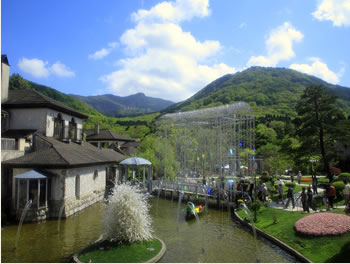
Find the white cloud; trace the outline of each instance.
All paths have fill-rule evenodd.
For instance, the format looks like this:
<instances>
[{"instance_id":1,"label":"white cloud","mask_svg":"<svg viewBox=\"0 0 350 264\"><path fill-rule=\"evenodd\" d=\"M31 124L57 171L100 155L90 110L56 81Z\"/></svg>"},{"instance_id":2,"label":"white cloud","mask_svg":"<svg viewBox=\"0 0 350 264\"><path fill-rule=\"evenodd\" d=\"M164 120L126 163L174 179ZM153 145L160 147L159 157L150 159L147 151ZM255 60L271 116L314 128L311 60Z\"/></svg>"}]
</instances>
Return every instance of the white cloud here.
<instances>
[{"instance_id":1,"label":"white cloud","mask_svg":"<svg viewBox=\"0 0 350 264\"><path fill-rule=\"evenodd\" d=\"M124 32L120 39L125 48L128 57L117 62L118 70L103 76L99 79L106 83L109 89L119 95L124 96L139 92L143 92L151 96L177 101L186 99L215 79L227 73L235 73L235 69L222 63L210 64L211 59L222 49L219 41L207 40L202 42L197 40L190 32L184 32L179 24L182 20L188 20L194 17L203 17L210 14L208 0L178 0L174 2L163 2L148 10L141 10L131 15L136 23L135 27Z\"/></svg>"},{"instance_id":2,"label":"white cloud","mask_svg":"<svg viewBox=\"0 0 350 264\"><path fill-rule=\"evenodd\" d=\"M69 68L60 62L58 61L50 67L51 72L58 76L63 77L71 77L75 76L75 73L69 70Z\"/></svg>"},{"instance_id":3,"label":"white cloud","mask_svg":"<svg viewBox=\"0 0 350 264\"><path fill-rule=\"evenodd\" d=\"M89 59L97 60L101 59L110 54L110 53L118 44L115 42L110 42L112 43L108 43L108 48L103 48L88 56Z\"/></svg>"},{"instance_id":4,"label":"white cloud","mask_svg":"<svg viewBox=\"0 0 350 264\"><path fill-rule=\"evenodd\" d=\"M292 64L288 67L290 68L307 74L313 75L322 79L328 82L335 84L339 83L339 79L343 73L344 72L344 68L342 68L339 74L337 74L330 70L327 65L318 58L316 57L309 58L309 59L312 63L311 65L307 64Z\"/></svg>"},{"instance_id":5,"label":"white cloud","mask_svg":"<svg viewBox=\"0 0 350 264\"><path fill-rule=\"evenodd\" d=\"M153 7L149 10L144 10L142 9L132 14L132 17L135 22L139 22L141 21L149 23L156 22L168 22L179 23L179 22L192 19L194 17L204 17L210 14L209 4L209 0L177 0L174 2L162 2Z\"/></svg>"},{"instance_id":6,"label":"white cloud","mask_svg":"<svg viewBox=\"0 0 350 264\"><path fill-rule=\"evenodd\" d=\"M317 8L318 9L311 14L317 19L321 21L325 20L329 20L332 21L334 26L350 26L350 0L322 0L317 7Z\"/></svg>"},{"instance_id":7,"label":"white cloud","mask_svg":"<svg viewBox=\"0 0 350 264\"><path fill-rule=\"evenodd\" d=\"M33 75L32 76L39 78L49 76L49 70L46 68L47 62L45 62L39 59L33 58L35 59L31 59L23 58L19 61L18 66L23 72Z\"/></svg>"},{"instance_id":8,"label":"white cloud","mask_svg":"<svg viewBox=\"0 0 350 264\"><path fill-rule=\"evenodd\" d=\"M267 52L267 56L252 56L248 62L248 66L262 66L273 67L277 65L281 60L288 60L295 56L293 49L293 42L300 42L303 38L303 34L299 31L294 28L289 22L285 22L284 24L271 31L268 38L265 43Z\"/></svg>"},{"instance_id":9,"label":"white cloud","mask_svg":"<svg viewBox=\"0 0 350 264\"><path fill-rule=\"evenodd\" d=\"M76 76L74 72L69 70L69 68L65 65L58 61L54 64L52 66L48 66L48 63L36 58L32 59L23 58L18 62L18 67L24 72L30 74L36 78L40 78L47 77L52 74L56 75L60 77L71 77Z\"/></svg>"}]
</instances>

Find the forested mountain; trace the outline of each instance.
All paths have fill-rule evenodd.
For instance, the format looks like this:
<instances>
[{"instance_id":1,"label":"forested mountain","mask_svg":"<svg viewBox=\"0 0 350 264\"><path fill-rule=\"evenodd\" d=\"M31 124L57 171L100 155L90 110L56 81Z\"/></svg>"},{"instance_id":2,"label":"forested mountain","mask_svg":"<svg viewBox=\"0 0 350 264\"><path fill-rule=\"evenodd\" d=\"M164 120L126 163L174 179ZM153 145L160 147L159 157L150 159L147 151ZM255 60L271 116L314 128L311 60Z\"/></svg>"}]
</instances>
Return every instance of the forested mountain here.
<instances>
[{"instance_id":1,"label":"forested mountain","mask_svg":"<svg viewBox=\"0 0 350 264\"><path fill-rule=\"evenodd\" d=\"M221 77L209 84L192 97L182 102L172 105L163 111L166 112L185 111L232 103L240 101L246 102L250 104L256 116L274 115L278 115L294 117L296 116L295 106L305 88L312 84L321 85L329 91L338 95L337 106L341 108L345 113L350 114L350 88L330 84L316 77L301 73L292 69L278 68L252 67L239 73L225 75Z\"/></svg>"},{"instance_id":2,"label":"forested mountain","mask_svg":"<svg viewBox=\"0 0 350 264\"><path fill-rule=\"evenodd\" d=\"M136 94L124 97L109 94L94 96L84 96L69 94L73 97L82 101L91 106L100 112L107 116L133 116L140 115L153 112L158 112L175 103L173 101L164 100L159 98L149 97L142 93L138 93Z\"/></svg>"}]
</instances>

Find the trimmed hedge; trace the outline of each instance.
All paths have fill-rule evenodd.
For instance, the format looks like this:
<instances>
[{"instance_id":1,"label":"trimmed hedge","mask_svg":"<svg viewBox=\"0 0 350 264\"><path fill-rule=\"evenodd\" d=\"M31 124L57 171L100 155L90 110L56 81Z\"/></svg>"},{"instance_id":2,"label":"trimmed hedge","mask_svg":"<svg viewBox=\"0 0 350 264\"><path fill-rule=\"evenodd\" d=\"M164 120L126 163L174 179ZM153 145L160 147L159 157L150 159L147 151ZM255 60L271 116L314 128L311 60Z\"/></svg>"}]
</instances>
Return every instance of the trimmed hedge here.
<instances>
[{"instance_id":1,"label":"trimmed hedge","mask_svg":"<svg viewBox=\"0 0 350 264\"><path fill-rule=\"evenodd\" d=\"M340 174L336 177L335 181L343 181L343 183L346 179L349 183L350 181L350 173L342 173Z\"/></svg>"},{"instance_id":2,"label":"trimmed hedge","mask_svg":"<svg viewBox=\"0 0 350 264\"><path fill-rule=\"evenodd\" d=\"M338 198L343 197L343 192L345 185L343 181L335 181L337 182L332 182L334 183L330 184L336 188L336 194Z\"/></svg>"}]
</instances>

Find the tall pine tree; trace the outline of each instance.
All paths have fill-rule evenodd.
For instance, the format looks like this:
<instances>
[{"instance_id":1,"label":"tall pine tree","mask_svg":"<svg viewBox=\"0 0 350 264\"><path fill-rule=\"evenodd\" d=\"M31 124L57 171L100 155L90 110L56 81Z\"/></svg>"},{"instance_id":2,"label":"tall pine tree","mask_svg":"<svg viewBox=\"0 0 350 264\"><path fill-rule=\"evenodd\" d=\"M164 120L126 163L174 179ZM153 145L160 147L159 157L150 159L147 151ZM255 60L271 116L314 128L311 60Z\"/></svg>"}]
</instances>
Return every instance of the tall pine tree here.
<instances>
[{"instance_id":1,"label":"tall pine tree","mask_svg":"<svg viewBox=\"0 0 350 264\"><path fill-rule=\"evenodd\" d=\"M330 167L330 161L331 157L334 152L334 142L336 130L335 128L337 122L343 115L339 108L334 105L337 97L334 95L326 91L322 86L316 85L311 85L306 88L299 101L296 107L296 110L300 121L298 131L299 136L302 143L301 148L304 154L311 156L314 155L320 155L322 159L322 163L327 176L331 180L332 178Z\"/></svg>"}]
</instances>

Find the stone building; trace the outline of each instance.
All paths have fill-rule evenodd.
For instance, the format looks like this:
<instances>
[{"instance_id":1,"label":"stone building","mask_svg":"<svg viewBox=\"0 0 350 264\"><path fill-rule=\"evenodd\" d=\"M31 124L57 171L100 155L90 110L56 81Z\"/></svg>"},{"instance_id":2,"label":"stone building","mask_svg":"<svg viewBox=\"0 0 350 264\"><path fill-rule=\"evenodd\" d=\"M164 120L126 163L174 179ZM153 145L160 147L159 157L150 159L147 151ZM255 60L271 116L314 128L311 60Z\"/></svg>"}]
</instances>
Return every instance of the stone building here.
<instances>
[{"instance_id":1,"label":"stone building","mask_svg":"<svg viewBox=\"0 0 350 264\"><path fill-rule=\"evenodd\" d=\"M94 129L87 130L85 131L86 135L86 141L99 148L103 148L103 147L107 148L111 146L112 145L119 147L126 143L131 142L135 142L135 139L126 136L120 135L108 129L100 129L98 124L97 124Z\"/></svg>"},{"instance_id":2,"label":"stone building","mask_svg":"<svg viewBox=\"0 0 350 264\"><path fill-rule=\"evenodd\" d=\"M118 171L114 166L125 157L111 149L106 149L100 150L86 142L79 144L72 142L66 143L56 139L36 134L34 138L34 151L21 157L3 162L2 166L12 169L11 200L11 213L18 219L29 200L32 200L31 210L28 215L28 219L37 220L45 219L47 217L57 217L60 215L67 217L79 211L104 198L106 190L106 183L107 177L111 174L117 175ZM34 171L40 174L42 177L17 177L29 171Z\"/></svg>"},{"instance_id":3,"label":"stone building","mask_svg":"<svg viewBox=\"0 0 350 264\"><path fill-rule=\"evenodd\" d=\"M2 215L12 215L19 219L25 207L30 205L26 220L31 221L41 220L50 217L67 217L104 198L107 180L115 178L118 173L118 163L126 157L110 149L99 149L87 142L83 142L82 133L83 120L89 117L88 116L33 90L9 90L7 98L2 99L2 148L1 152L2 160L1 168L2 202Z\"/></svg>"}]
</instances>

